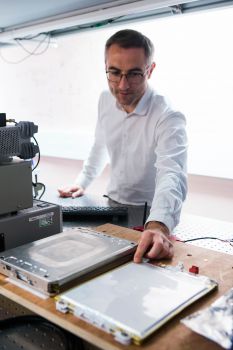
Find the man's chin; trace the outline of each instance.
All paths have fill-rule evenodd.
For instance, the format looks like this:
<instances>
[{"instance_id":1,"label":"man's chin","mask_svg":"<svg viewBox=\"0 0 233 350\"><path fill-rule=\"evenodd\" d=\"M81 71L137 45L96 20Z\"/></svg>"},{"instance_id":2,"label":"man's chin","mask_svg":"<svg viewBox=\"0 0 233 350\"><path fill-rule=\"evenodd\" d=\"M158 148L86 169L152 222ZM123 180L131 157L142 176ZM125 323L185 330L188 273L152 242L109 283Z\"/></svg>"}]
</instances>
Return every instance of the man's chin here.
<instances>
[{"instance_id":1,"label":"man's chin","mask_svg":"<svg viewBox=\"0 0 233 350\"><path fill-rule=\"evenodd\" d=\"M120 105L128 106L132 106L131 105L133 102L134 101L130 98L128 97L130 96L117 96L117 100Z\"/></svg>"}]
</instances>

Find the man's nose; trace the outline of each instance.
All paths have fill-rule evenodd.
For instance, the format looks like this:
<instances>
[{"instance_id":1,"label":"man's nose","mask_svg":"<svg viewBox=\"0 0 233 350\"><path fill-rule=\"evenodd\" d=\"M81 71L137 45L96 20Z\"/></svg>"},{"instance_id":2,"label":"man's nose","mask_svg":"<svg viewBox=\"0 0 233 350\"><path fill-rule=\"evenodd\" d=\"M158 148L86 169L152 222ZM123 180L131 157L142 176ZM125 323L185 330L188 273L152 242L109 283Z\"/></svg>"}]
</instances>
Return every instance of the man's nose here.
<instances>
[{"instance_id":1,"label":"man's nose","mask_svg":"<svg viewBox=\"0 0 233 350\"><path fill-rule=\"evenodd\" d=\"M128 77L124 74L122 74L121 79L118 86L119 86L120 89L125 89L129 88L129 84L127 78Z\"/></svg>"}]
</instances>

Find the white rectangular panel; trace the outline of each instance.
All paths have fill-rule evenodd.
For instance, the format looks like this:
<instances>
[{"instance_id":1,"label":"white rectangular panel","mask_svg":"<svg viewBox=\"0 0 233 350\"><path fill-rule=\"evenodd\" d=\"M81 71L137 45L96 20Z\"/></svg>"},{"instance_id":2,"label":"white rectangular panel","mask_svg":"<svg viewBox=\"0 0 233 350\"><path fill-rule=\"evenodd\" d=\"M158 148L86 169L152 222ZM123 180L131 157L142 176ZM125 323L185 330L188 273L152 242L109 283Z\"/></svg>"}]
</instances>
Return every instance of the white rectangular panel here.
<instances>
[{"instance_id":1,"label":"white rectangular panel","mask_svg":"<svg viewBox=\"0 0 233 350\"><path fill-rule=\"evenodd\" d=\"M68 309L76 315L108 331L112 329L115 333L119 329L124 333L128 334L137 344L168 320L191 303L207 293L216 286L216 282L212 281L208 278L203 276L196 276L189 273L178 271L173 268L163 268L146 263L138 264L132 263L128 263L81 285L57 297L59 301L68 306Z\"/></svg>"}]
</instances>

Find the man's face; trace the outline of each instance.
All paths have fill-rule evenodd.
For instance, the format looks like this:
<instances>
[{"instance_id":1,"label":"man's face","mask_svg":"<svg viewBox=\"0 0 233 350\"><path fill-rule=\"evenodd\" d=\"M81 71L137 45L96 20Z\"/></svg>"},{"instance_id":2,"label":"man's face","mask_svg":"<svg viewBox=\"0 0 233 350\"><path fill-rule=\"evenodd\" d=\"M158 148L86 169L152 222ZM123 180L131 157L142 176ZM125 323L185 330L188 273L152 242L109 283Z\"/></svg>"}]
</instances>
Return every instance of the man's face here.
<instances>
[{"instance_id":1,"label":"man's face","mask_svg":"<svg viewBox=\"0 0 233 350\"><path fill-rule=\"evenodd\" d=\"M155 65L154 63L148 64L143 48L129 48L125 49L115 44L111 45L106 54L106 72L112 72L111 75L113 75L113 81L115 74L121 80L117 82L108 80L110 90L117 100L119 104L123 107L125 111L129 113L133 111L146 90L147 85L147 81L150 77ZM131 82L131 77L127 78L124 74L128 74L133 76L138 74L138 78L136 84L134 81L134 77Z\"/></svg>"}]
</instances>

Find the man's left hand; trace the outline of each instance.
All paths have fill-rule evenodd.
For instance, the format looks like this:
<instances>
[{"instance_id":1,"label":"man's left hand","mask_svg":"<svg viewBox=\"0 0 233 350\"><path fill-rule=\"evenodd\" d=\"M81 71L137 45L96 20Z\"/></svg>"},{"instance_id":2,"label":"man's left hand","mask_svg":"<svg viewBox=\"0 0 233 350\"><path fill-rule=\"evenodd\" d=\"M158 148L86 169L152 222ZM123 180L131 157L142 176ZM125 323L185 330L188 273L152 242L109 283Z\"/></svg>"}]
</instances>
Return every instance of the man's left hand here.
<instances>
[{"instance_id":1,"label":"man's left hand","mask_svg":"<svg viewBox=\"0 0 233 350\"><path fill-rule=\"evenodd\" d=\"M134 261L135 263L139 263L141 262L143 257L151 259L153 259L172 258L174 254L173 244L172 243L168 237L163 231L162 229L158 228L150 228L152 229L147 229L143 232L136 251L134 257Z\"/></svg>"}]
</instances>

